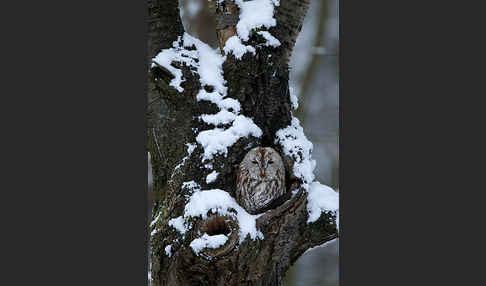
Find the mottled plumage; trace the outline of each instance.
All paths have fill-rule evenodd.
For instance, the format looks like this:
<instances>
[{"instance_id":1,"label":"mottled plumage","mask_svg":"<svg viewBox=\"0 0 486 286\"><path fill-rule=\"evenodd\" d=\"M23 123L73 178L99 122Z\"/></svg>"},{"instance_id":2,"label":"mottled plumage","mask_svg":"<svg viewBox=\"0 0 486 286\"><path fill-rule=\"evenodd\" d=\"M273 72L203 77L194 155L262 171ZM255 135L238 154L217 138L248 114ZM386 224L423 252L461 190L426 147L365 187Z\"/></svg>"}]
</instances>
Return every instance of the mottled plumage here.
<instances>
[{"instance_id":1,"label":"mottled plumage","mask_svg":"<svg viewBox=\"0 0 486 286\"><path fill-rule=\"evenodd\" d=\"M236 196L238 203L250 213L255 214L264 211L268 206L285 193L285 171L282 159L278 152L269 147L256 147L248 152L240 164L237 179L237 183Z\"/></svg>"}]
</instances>

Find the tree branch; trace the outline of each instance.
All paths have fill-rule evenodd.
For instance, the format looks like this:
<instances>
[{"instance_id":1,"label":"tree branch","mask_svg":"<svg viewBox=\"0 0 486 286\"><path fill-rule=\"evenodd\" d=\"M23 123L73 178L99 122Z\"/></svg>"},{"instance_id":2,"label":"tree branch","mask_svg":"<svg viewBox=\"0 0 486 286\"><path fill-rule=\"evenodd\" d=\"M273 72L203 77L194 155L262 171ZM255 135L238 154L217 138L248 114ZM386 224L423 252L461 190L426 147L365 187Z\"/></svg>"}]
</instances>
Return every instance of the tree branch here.
<instances>
[{"instance_id":1,"label":"tree branch","mask_svg":"<svg viewBox=\"0 0 486 286\"><path fill-rule=\"evenodd\" d=\"M279 5L276 9L275 17L278 24L277 24L275 36L278 38L285 50L284 59L287 63L289 61L293 48L294 48L296 39L302 28L303 22L309 6L311 0L281 0Z\"/></svg>"}]
</instances>

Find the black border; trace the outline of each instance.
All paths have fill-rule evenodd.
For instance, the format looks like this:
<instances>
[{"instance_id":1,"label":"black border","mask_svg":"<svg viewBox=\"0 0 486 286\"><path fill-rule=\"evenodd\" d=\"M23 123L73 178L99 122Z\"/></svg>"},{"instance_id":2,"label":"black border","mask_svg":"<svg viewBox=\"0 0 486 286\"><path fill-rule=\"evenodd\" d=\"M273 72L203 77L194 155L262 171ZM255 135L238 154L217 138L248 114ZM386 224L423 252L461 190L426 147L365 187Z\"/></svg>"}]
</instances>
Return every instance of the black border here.
<instances>
[{"instance_id":1,"label":"black border","mask_svg":"<svg viewBox=\"0 0 486 286\"><path fill-rule=\"evenodd\" d=\"M7 172L2 175L2 218L6 219L2 232L2 259L5 263L0 280L9 279L1 285L147 285L147 279L147 139L146 132L147 80L147 1L105 1L12 3L18 7L1 8L9 17L2 26L8 31L2 41L7 62L3 61L2 106L5 116L2 121L8 128L3 128L2 141L8 145L3 147L2 166Z\"/></svg>"}]
</instances>

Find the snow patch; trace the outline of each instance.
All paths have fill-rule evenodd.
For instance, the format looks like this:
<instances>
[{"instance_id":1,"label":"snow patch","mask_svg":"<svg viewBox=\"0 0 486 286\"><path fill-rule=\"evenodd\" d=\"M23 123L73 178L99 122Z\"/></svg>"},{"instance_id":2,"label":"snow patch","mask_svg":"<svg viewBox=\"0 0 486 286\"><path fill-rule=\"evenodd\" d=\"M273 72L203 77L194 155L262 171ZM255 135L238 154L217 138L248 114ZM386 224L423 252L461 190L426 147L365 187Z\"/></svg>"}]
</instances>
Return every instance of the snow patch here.
<instances>
[{"instance_id":1,"label":"snow patch","mask_svg":"<svg viewBox=\"0 0 486 286\"><path fill-rule=\"evenodd\" d=\"M174 42L172 48L162 50L153 60L152 66L159 65L165 68L174 75L175 78L171 80L170 85L176 88L180 92L184 91L180 85L184 80L180 69L176 68L171 65L172 62L182 62L189 66L195 67L200 77L200 82L202 87L209 85L214 87L217 92L225 94L227 89L224 85L226 82L223 77L222 72L222 65L224 58L215 50L203 42L193 37L186 33L184 33L183 37ZM191 47L195 46L196 50L188 50L187 47ZM199 62L194 61L198 58Z\"/></svg>"},{"instance_id":2,"label":"snow patch","mask_svg":"<svg viewBox=\"0 0 486 286\"><path fill-rule=\"evenodd\" d=\"M209 235L205 233L202 237L194 239L190 244L190 246L193 250L196 255L198 255L201 250L205 248L218 248L225 244L228 239L228 237L222 234L218 235L210 236Z\"/></svg>"},{"instance_id":3,"label":"snow patch","mask_svg":"<svg viewBox=\"0 0 486 286\"><path fill-rule=\"evenodd\" d=\"M230 123L234 121L236 119L236 115L233 113L226 110L221 110L221 111L215 114L205 114L201 116L201 119L206 123L211 124L217 126Z\"/></svg>"},{"instance_id":4,"label":"snow patch","mask_svg":"<svg viewBox=\"0 0 486 286\"><path fill-rule=\"evenodd\" d=\"M188 182L184 182L181 187L181 189L189 188L187 189L194 191L200 190L200 185L194 181L190 181Z\"/></svg>"},{"instance_id":5,"label":"snow patch","mask_svg":"<svg viewBox=\"0 0 486 286\"><path fill-rule=\"evenodd\" d=\"M175 88L182 93L184 89L180 85L184 80L182 77L182 72L180 69L176 68L171 65L172 62L180 62L184 63L189 66L198 66L195 60L198 56L196 51L191 51L184 49L181 45L180 38L173 43L173 48L165 49L156 55L153 59L152 67L158 65L163 67L167 69L174 77L169 84Z\"/></svg>"},{"instance_id":6,"label":"snow patch","mask_svg":"<svg viewBox=\"0 0 486 286\"><path fill-rule=\"evenodd\" d=\"M268 31L260 31L256 33L264 37L266 41L265 45L268 46L277 47L281 45L280 41L269 33Z\"/></svg>"},{"instance_id":7,"label":"snow patch","mask_svg":"<svg viewBox=\"0 0 486 286\"><path fill-rule=\"evenodd\" d=\"M200 78L200 82L202 87L207 86L213 86L216 92L223 94L226 94L227 90L226 83L223 76L222 65L225 59L215 50L205 43L185 33L183 37L184 47L189 47L196 46L196 52L199 62L197 67Z\"/></svg>"},{"instance_id":8,"label":"snow patch","mask_svg":"<svg viewBox=\"0 0 486 286\"><path fill-rule=\"evenodd\" d=\"M255 48L251 46L242 44L241 40L236 35L231 37L227 40L225 44L224 49L225 54L233 53L234 56L239 60L241 59L243 55L247 52L249 52L255 55Z\"/></svg>"},{"instance_id":9,"label":"snow patch","mask_svg":"<svg viewBox=\"0 0 486 286\"><path fill-rule=\"evenodd\" d=\"M206 164L203 166L207 169L213 169L213 165L210 163Z\"/></svg>"},{"instance_id":10,"label":"snow patch","mask_svg":"<svg viewBox=\"0 0 486 286\"><path fill-rule=\"evenodd\" d=\"M151 222L150 227L153 227L156 223L160 217L160 211L159 214L155 217L153 221Z\"/></svg>"},{"instance_id":11,"label":"snow patch","mask_svg":"<svg viewBox=\"0 0 486 286\"><path fill-rule=\"evenodd\" d=\"M236 29L239 37L243 40L248 41L251 30L263 27L270 28L276 25L276 19L272 16L274 16L274 5L278 6L280 1L270 0L255 0L249 1L239 0L235 0L235 3L240 7L239 21L236 26Z\"/></svg>"},{"instance_id":12,"label":"snow patch","mask_svg":"<svg viewBox=\"0 0 486 286\"><path fill-rule=\"evenodd\" d=\"M279 143L282 147L284 154L290 156L295 160L293 170L295 176L302 179L306 185L314 181L315 176L313 172L316 165L316 161L312 159L311 155L313 147L313 145L306 137L300 124L299 120L295 117L293 117L290 126L279 130L276 134L275 143Z\"/></svg>"},{"instance_id":13,"label":"snow patch","mask_svg":"<svg viewBox=\"0 0 486 286\"><path fill-rule=\"evenodd\" d=\"M201 115L201 120L216 127L215 129L202 131L197 135L196 140L204 149L203 162L207 160L211 160L216 153L227 155L227 148L234 144L237 140L243 137L254 136L259 137L263 134L261 130L251 119L239 114L241 108L240 104L236 99L226 98L227 92L226 81L224 80L222 67L225 57L221 56L218 52L199 40L185 33L183 37L183 43L184 47L188 47L195 46L197 56L199 60L197 67L200 78L201 88L197 95L197 101L205 100L209 101L217 105L221 110L215 114L205 114ZM218 128L220 125L233 124L226 129ZM205 86L212 86L214 90L210 92L206 91Z\"/></svg>"},{"instance_id":14,"label":"snow patch","mask_svg":"<svg viewBox=\"0 0 486 286\"><path fill-rule=\"evenodd\" d=\"M184 224L184 218L181 216L178 217L170 220L169 219L168 225L174 228L178 231L183 235L186 233L187 229Z\"/></svg>"},{"instance_id":15,"label":"snow patch","mask_svg":"<svg viewBox=\"0 0 486 286\"><path fill-rule=\"evenodd\" d=\"M307 223L311 223L316 221L320 216L322 212L335 212L339 210L339 193L335 191L331 188L320 183L316 181L310 184L308 190L307 204L307 208L309 216Z\"/></svg>"},{"instance_id":16,"label":"snow patch","mask_svg":"<svg viewBox=\"0 0 486 286\"><path fill-rule=\"evenodd\" d=\"M169 245L165 247L165 251L166 255L170 258L172 255L172 245Z\"/></svg>"},{"instance_id":17,"label":"snow patch","mask_svg":"<svg viewBox=\"0 0 486 286\"><path fill-rule=\"evenodd\" d=\"M188 144L184 144L188 147L187 150L188 155L183 158L182 162L175 167L172 173L171 178L174 176L176 170L178 169L185 164L185 163L195 149L196 148L196 144L186 143Z\"/></svg>"},{"instance_id":18,"label":"snow patch","mask_svg":"<svg viewBox=\"0 0 486 286\"><path fill-rule=\"evenodd\" d=\"M207 92L204 90L200 90L197 95L196 99L199 101L204 100L209 101L215 104L221 109L227 109L227 110L231 109L235 113L239 113L241 108L240 103L236 100L231 98L227 98L223 99L223 95L220 94L216 92L210 92L212 93Z\"/></svg>"},{"instance_id":19,"label":"snow patch","mask_svg":"<svg viewBox=\"0 0 486 286\"><path fill-rule=\"evenodd\" d=\"M262 239L264 238L262 233L256 228L256 219L261 215L252 215L246 212L235 200L229 193L219 189L213 189L194 193L189 200L185 207L184 213L184 217L200 217L203 219L207 219L207 214L210 210L214 213L224 216L232 216L238 220L239 230L239 241L242 242L248 234L252 240L257 238ZM232 210L236 211L236 215L233 211Z\"/></svg>"},{"instance_id":20,"label":"snow patch","mask_svg":"<svg viewBox=\"0 0 486 286\"><path fill-rule=\"evenodd\" d=\"M263 134L260 128L249 118L242 115L238 115L233 122L232 126L226 129L217 128L210 130L201 131L196 138L196 141L204 147L203 161L212 159L215 154L222 154L227 157L228 148L238 141L241 138L245 138L249 136L259 137Z\"/></svg>"},{"instance_id":21,"label":"snow patch","mask_svg":"<svg viewBox=\"0 0 486 286\"><path fill-rule=\"evenodd\" d=\"M209 184L215 181L219 174L218 172L214 171L212 172L208 175L207 175L206 179L206 183Z\"/></svg>"},{"instance_id":22,"label":"snow patch","mask_svg":"<svg viewBox=\"0 0 486 286\"><path fill-rule=\"evenodd\" d=\"M315 177L313 172L317 163L311 157L313 145L306 137L298 119L293 117L290 126L277 131L275 142L280 144L285 155L290 156L294 159L294 163L293 172L296 177L302 179L304 188L308 194L308 198L307 209L309 216L307 223L315 222L320 216L322 212L334 212L336 215L336 225L339 230L339 193L327 186L321 184L314 180Z\"/></svg>"}]
</instances>

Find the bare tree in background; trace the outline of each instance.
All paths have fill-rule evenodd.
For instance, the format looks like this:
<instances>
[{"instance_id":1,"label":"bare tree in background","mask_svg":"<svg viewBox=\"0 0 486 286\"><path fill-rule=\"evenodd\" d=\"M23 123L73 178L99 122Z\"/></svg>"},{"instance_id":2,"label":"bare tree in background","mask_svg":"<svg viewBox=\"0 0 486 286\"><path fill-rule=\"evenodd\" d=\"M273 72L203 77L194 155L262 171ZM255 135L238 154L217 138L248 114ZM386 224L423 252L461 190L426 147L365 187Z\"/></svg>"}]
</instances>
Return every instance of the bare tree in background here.
<instances>
[{"instance_id":1,"label":"bare tree in background","mask_svg":"<svg viewBox=\"0 0 486 286\"><path fill-rule=\"evenodd\" d=\"M215 215L210 215L207 219L191 218L192 228L183 236L169 225L169 220L183 215L186 202L191 193L187 188L182 188L183 182L196 181L205 189L219 189L227 191L234 197L237 167L251 146L269 146L281 152L281 146L275 143L276 132L290 125L292 119L289 92L289 78L288 61L308 7L309 0L285 0L275 7L276 26L267 30L282 43L277 47L261 46L262 38L254 33L245 44L258 47L254 54L247 53L240 59L229 53L222 65L228 91L227 97L240 101L242 114L253 119L263 132L261 137L244 137L228 148L227 156L216 156L209 163L221 173L215 183L206 183L208 172L200 158L205 150L198 144L183 165L180 164L187 155L187 143L196 141L194 130L206 130L210 128L198 119L202 114L214 114L217 110L213 104L195 99L200 89L212 90L212 86L201 86L198 75L182 62L174 61L172 65L181 70L185 80L182 93L169 84L174 77L169 70L159 65L149 70L148 118L149 150L151 157L153 177L153 219L157 219L155 225L151 227L152 269L152 285L281 285L285 271L308 249L337 237L336 216L332 213L322 213L317 221L307 224L309 214L306 207L308 199L301 180L292 176L292 163L288 163L286 173L288 191L284 201L258 218L256 224L265 239L255 241L248 238L239 243L237 235L239 227L238 222L229 217L221 220ZM149 0L149 62L161 49L167 49L184 34L177 0ZM228 38L235 34L235 26L238 21L238 9L233 1L225 0L216 4L212 14L216 23L214 32L222 51ZM203 232L214 234L233 233L228 242L218 249L205 251L206 256L196 256L188 245ZM170 244L171 250L168 256L166 249Z\"/></svg>"}]
</instances>

